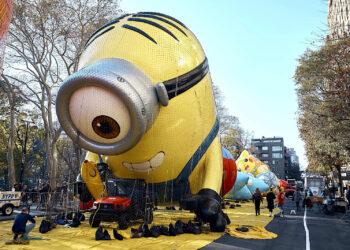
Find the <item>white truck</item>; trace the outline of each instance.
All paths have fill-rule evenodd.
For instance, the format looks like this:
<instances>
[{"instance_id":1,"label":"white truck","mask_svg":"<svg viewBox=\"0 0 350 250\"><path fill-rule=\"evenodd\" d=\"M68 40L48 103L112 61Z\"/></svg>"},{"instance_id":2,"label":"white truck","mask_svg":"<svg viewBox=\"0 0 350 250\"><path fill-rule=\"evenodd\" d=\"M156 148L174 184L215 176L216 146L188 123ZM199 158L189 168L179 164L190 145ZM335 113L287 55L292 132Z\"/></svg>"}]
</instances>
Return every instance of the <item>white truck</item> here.
<instances>
[{"instance_id":1,"label":"white truck","mask_svg":"<svg viewBox=\"0 0 350 250\"><path fill-rule=\"evenodd\" d=\"M323 191L325 187L325 183L324 182L323 177L314 175L309 175L311 176L307 176L305 180L305 188L309 190L312 194L312 196L315 196L320 197L322 192Z\"/></svg>"},{"instance_id":2,"label":"white truck","mask_svg":"<svg viewBox=\"0 0 350 250\"><path fill-rule=\"evenodd\" d=\"M21 192L13 191L0 191L0 211L1 209L2 213L4 216L8 216L12 214L15 207L17 208L20 206L21 196Z\"/></svg>"}]
</instances>

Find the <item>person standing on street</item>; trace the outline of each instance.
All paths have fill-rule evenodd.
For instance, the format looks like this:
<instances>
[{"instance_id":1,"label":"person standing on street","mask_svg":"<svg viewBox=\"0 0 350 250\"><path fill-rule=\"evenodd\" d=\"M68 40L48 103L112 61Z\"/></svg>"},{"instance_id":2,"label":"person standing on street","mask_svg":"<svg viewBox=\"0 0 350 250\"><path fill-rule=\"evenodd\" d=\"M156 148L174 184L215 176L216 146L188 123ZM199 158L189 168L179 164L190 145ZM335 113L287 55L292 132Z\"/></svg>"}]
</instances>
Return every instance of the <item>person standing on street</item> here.
<instances>
[{"instance_id":1,"label":"person standing on street","mask_svg":"<svg viewBox=\"0 0 350 250\"><path fill-rule=\"evenodd\" d=\"M272 192L272 188L270 188L268 193L267 194L266 198L267 200L268 205L267 206L269 210L270 214L269 215L270 218L272 215L272 214L274 207L274 200L276 197L273 191Z\"/></svg>"},{"instance_id":2,"label":"person standing on street","mask_svg":"<svg viewBox=\"0 0 350 250\"><path fill-rule=\"evenodd\" d=\"M346 198L348 201L348 209L350 209L350 191L348 187L348 190L346 194Z\"/></svg>"},{"instance_id":3,"label":"person standing on street","mask_svg":"<svg viewBox=\"0 0 350 250\"><path fill-rule=\"evenodd\" d=\"M283 190L284 189L280 187L279 190L279 192L277 196L278 206L279 210L280 208L281 214L280 212L282 218L284 216L284 212L283 208L285 199L285 194Z\"/></svg>"},{"instance_id":4,"label":"person standing on street","mask_svg":"<svg viewBox=\"0 0 350 250\"><path fill-rule=\"evenodd\" d=\"M17 239L20 234L22 235L21 239L24 240L29 240L28 237L29 232L35 227L35 223L36 223L33 217L29 213L28 207L27 209L26 207L22 209L22 213L16 215L12 229L12 231L14 234L14 240L18 240ZM28 220L32 222L31 224L26 225Z\"/></svg>"},{"instance_id":5,"label":"person standing on street","mask_svg":"<svg viewBox=\"0 0 350 250\"><path fill-rule=\"evenodd\" d=\"M261 193L259 189L260 188L256 188L256 189L253 195L252 194L252 199L255 204L256 217L258 215L260 215L260 202L264 201L263 200L262 194Z\"/></svg>"},{"instance_id":6,"label":"person standing on street","mask_svg":"<svg viewBox=\"0 0 350 250\"><path fill-rule=\"evenodd\" d=\"M292 200L295 201L296 205L296 210L299 211L299 203L302 198L301 196L302 196L300 191L299 190L298 188L294 193L293 196Z\"/></svg>"}]
</instances>

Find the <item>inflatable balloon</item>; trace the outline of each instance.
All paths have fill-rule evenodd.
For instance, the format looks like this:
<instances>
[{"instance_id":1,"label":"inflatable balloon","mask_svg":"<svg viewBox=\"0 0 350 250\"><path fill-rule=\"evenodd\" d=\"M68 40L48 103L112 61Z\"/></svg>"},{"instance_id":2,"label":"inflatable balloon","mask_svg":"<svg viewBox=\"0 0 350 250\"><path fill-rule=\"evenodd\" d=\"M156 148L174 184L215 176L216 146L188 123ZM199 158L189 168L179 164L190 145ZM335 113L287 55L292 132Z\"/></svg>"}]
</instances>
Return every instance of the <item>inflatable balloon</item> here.
<instances>
[{"instance_id":1,"label":"inflatable balloon","mask_svg":"<svg viewBox=\"0 0 350 250\"><path fill-rule=\"evenodd\" d=\"M242 172L249 172L253 174L253 176L256 171L256 168L255 163L253 157L250 156L248 152L249 151L244 150L239 157L236 162L238 170Z\"/></svg>"},{"instance_id":2,"label":"inflatable balloon","mask_svg":"<svg viewBox=\"0 0 350 250\"><path fill-rule=\"evenodd\" d=\"M279 180L276 175L272 172L271 171L267 171L258 175L256 178L262 181L269 186L269 187L274 189L275 188L278 186L279 186Z\"/></svg>"},{"instance_id":3,"label":"inflatable balloon","mask_svg":"<svg viewBox=\"0 0 350 250\"><path fill-rule=\"evenodd\" d=\"M270 171L270 169L268 165L264 164L260 165L257 169L256 174L256 176L264 172L269 171Z\"/></svg>"},{"instance_id":4,"label":"inflatable balloon","mask_svg":"<svg viewBox=\"0 0 350 250\"><path fill-rule=\"evenodd\" d=\"M248 172L256 176L262 173L270 170L269 166L266 164L262 162L257 158L252 155L250 155L248 151L244 150L239 157L236 162L238 170L239 171L244 172Z\"/></svg>"},{"instance_id":5,"label":"inflatable balloon","mask_svg":"<svg viewBox=\"0 0 350 250\"><path fill-rule=\"evenodd\" d=\"M235 183L237 176L237 167L234 159L232 155L228 150L223 147L222 146L223 162L223 176L222 195L224 195L231 190Z\"/></svg>"},{"instance_id":6,"label":"inflatable balloon","mask_svg":"<svg viewBox=\"0 0 350 250\"><path fill-rule=\"evenodd\" d=\"M245 185L249 186L252 186L253 185L253 181L254 175L248 172L245 174L247 174L249 178L247 184Z\"/></svg>"},{"instance_id":7,"label":"inflatable balloon","mask_svg":"<svg viewBox=\"0 0 350 250\"><path fill-rule=\"evenodd\" d=\"M245 200L250 199L252 198L252 194L247 186L245 186L239 190L238 191L233 193L229 192L225 197L230 199L239 200Z\"/></svg>"},{"instance_id":8,"label":"inflatable balloon","mask_svg":"<svg viewBox=\"0 0 350 250\"><path fill-rule=\"evenodd\" d=\"M259 189L261 193L268 191L269 187L268 185L261 180L258 179L253 177L250 177L248 182L248 184L250 180L252 183L252 185L247 185L247 186L251 193L254 193L256 189L256 188L260 188Z\"/></svg>"},{"instance_id":9,"label":"inflatable balloon","mask_svg":"<svg viewBox=\"0 0 350 250\"><path fill-rule=\"evenodd\" d=\"M242 188L248 183L249 177L246 173L238 172L237 171L237 176L236 181L233 187L229 192L235 192L241 189Z\"/></svg>"},{"instance_id":10,"label":"inflatable balloon","mask_svg":"<svg viewBox=\"0 0 350 250\"><path fill-rule=\"evenodd\" d=\"M286 181L279 179L279 186L283 188L285 190L288 184Z\"/></svg>"},{"instance_id":11,"label":"inflatable balloon","mask_svg":"<svg viewBox=\"0 0 350 250\"><path fill-rule=\"evenodd\" d=\"M149 196L167 201L180 201L180 205L185 209L194 211L204 222L210 222L212 231L224 231L226 220L220 206L220 190L222 186L223 166L221 147L218 135L219 124L216 117L212 86L207 58L199 42L192 32L181 22L170 16L153 12L142 12L135 14L128 14L107 23L91 34L79 59L78 71L67 78L59 89L56 102L57 116L65 132L75 143L89 151L81 169L81 176L91 194L96 200L102 195L110 195L110 190L104 191L105 179L120 179L131 182L130 187L136 179L146 182L141 191L147 190Z\"/></svg>"},{"instance_id":12,"label":"inflatable balloon","mask_svg":"<svg viewBox=\"0 0 350 250\"><path fill-rule=\"evenodd\" d=\"M0 13L0 75L2 74L2 70L4 55L4 53L6 45L6 40L12 13L12 0L1 0Z\"/></svg>"}]
</instances>

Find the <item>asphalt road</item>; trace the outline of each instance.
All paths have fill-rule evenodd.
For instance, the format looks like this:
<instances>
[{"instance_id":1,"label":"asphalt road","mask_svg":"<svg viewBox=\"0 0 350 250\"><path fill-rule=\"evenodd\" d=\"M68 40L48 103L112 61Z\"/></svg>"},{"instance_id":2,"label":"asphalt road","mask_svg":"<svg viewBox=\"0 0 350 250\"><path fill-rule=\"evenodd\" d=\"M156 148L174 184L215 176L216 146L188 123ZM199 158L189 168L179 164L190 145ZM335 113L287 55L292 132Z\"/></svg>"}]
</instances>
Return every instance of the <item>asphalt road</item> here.
<instances>
[{"instance_id":1,"label":"asphalt road","mask_svg":"<svg viewBox=\"0 0 350 250\"><path fill-rule=\"evenodd\" d=\"M205 250L220 249L255 249L253 250L267 249L286 250L297 249L334 250L350 249L350 212L345 217L343 213L336 213L332 215L326 215L321 212L317 206L307 210L305 220L307 228L309 232L309 248L307 248L307 234L304 225L304 209L299 210L296 215L290 215L291 209L295 209L295 203L290 200L292 199L286 199L285 210L286 217L275 217L271 223L266 228L267 230L278 234L278 237L274 239L263 240L241 239L226 235L223 236L201 249Z\"/></svg>"}]
</instances>

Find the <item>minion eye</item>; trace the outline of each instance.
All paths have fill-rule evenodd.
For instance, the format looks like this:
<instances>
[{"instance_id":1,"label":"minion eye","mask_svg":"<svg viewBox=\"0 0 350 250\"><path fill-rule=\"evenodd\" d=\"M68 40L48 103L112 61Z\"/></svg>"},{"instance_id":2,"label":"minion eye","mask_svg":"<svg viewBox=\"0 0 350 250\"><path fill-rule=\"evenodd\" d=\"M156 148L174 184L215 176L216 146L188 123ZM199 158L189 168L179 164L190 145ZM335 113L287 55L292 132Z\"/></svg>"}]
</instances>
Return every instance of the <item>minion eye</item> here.
<instances>
[{"instance_id":1,"label":"minion eye","mask_svg":"<svg viewBox=\"0 0 350 250\"><path fill-rule=\"evenodd\" d=\"M100 116L95 117L92 123L93 131L94 129L95 133L102 137L107 139L111 139L115 138L119 135L120 131L120 127L118 123L112 118L107 116L102 115Z\"/></svg>"},{"instance_id":2,"label":"minion eye","mask_svg":"<svg viewBox=\"0 0 350 250\"><path fill-rule=\"evenodd\" d=\"M99 87L92 86L88 87L85 87L75 91L70 100L69 107L69 111L72 121L82 134L95 141L102 143L111 143L120 141L125 138L131 127L130 122L130 117L128 109L120 98L109 91ZM82 110L86 110L83 113Z\"/></svg>"}]
</instances>

